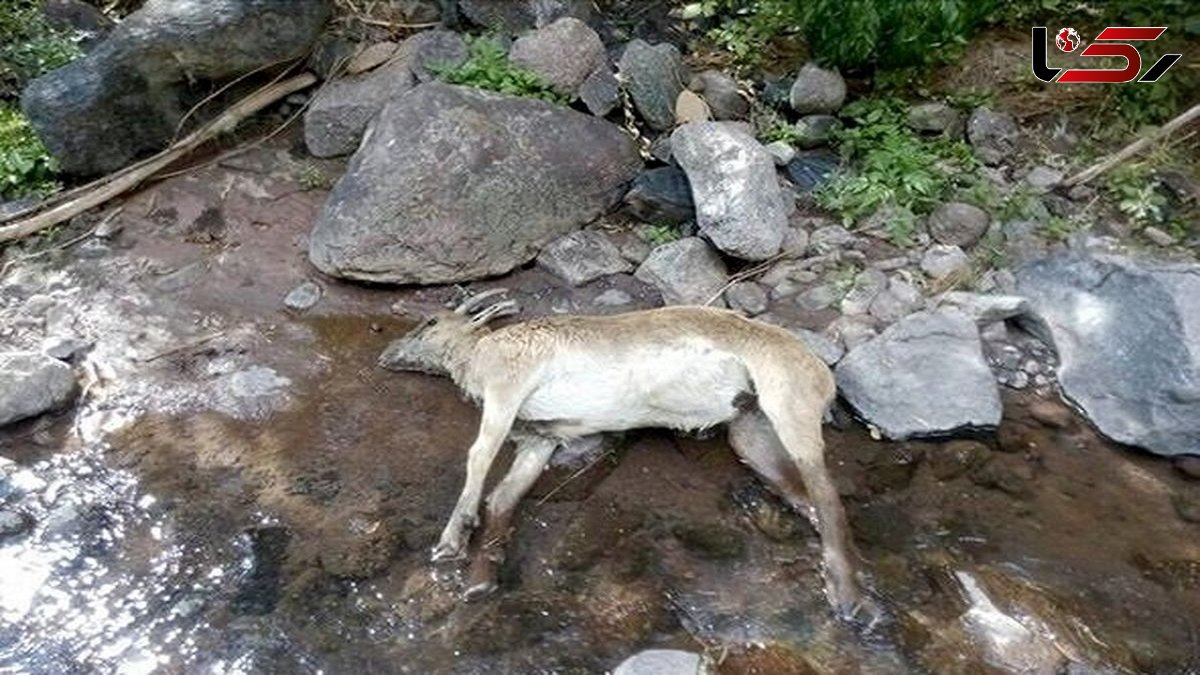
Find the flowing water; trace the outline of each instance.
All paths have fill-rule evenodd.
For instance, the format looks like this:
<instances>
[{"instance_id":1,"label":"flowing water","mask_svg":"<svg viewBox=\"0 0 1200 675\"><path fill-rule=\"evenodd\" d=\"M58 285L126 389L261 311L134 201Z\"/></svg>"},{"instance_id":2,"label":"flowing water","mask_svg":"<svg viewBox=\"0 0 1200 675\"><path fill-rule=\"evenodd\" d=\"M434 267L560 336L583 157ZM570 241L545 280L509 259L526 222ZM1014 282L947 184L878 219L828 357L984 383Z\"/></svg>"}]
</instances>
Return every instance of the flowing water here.
<instances>
[{"instance_id":1,"label":"flowing water","mask_svg":"<svg viewBox=\"0 0 1200 675\"><path fill-rule=\"evenodd\" d=\"M457 570L431 567L427 556L461 488L464 455L479 417L446 380L379 371L374 358L409 323L388 308L438 306L453 290L401 291L327 284L318 308L300 315L281 309L282 295L307 276L302 241L322 195L296 190L283 152L263 150L240 163L165 182L128 200L119 239L23 264L0 283L2 341L21 348L69 331L97 343L78 368L86 388L76 409L0 431L0 673L604 672L641 648L670 647L703 652L728 673L1195 673L1200 665L1200 489L1165 462L1108 444L1059 402L1030 395L1008 395L1002 429L975 441L885 444L854 423L827 428L828 451L862 556L861 568L892 620L869 635L832 620L822 593L817 535L740 466L723 440L640 431L547 471L523 505L498 594L480 603L463 604ZM510 279L530 313L585 303L533 270Z\"/></svg>"}]
</instances>

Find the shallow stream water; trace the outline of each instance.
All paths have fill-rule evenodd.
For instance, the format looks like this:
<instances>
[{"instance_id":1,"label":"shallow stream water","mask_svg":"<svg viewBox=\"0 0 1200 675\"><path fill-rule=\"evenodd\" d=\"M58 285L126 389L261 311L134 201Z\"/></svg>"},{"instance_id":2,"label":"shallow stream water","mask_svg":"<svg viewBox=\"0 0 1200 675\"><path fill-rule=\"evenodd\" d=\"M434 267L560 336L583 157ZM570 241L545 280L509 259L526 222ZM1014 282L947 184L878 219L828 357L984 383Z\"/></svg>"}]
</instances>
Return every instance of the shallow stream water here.
<instances>
[{"instance_id":1,"label":"shallow stream water","mask_svg":"<svg viewBox=\"0 0 1200 675\"><path fill-rule=\"evenodd\" d=\"M1200 487L1157 459L1110 445L1054 398L1009 394L1001 430L973 441L880 443L854 422L827 428L828 451L863 559L861 569L892 620L870 635L833 621L822 593L817 535L738 463L719 434L701 439L644 431L547 471L523 505L499 593L481 603L463 604L456 570L430 567L427 556L457 496L478 414L446 380L381 371L374 362L384 345L410 324L390 309L438 307L454 290L400 291L329 284L318 307L304 315L285 311L279 300L312 272L303 263L303 238L322 195L295 189L283 151L263 151L237 163L166 181L128 200L119 239L26 264L1 281L5 347L33 348L48 334L78 333L97 343L78 368L86 387L76 409L0 431L0 510L12 515L0 543L0 673L604 672L641 648L668 647L704 652L722 673L1200 672ZM534 270L509 278L530 314L585 304Z\"/></svg>"}]
</instances>

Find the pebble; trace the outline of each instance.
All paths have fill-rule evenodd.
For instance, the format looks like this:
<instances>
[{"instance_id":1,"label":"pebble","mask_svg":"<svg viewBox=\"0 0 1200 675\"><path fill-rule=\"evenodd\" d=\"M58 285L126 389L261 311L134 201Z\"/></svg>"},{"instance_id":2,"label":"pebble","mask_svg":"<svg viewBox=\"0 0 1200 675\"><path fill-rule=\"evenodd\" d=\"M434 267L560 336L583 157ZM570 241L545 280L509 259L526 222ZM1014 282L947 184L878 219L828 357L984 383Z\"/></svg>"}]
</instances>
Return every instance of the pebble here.
<instances>
[{"instance_id":1,"label":"pebble","mask_svg":"<svg viewBox=\"0 0 1200 675\"><path fill-rule=\"evenodd\" d=\"M322 295L322 288L316 283L311 281L307 281L292 289L285 297L283 303L288 308L297 311L304 311L310 309L317 304Z\"/></svg>"},{"instance_id":2,"label":"pebble","mask_svg":"<svg viewBox=\"0 0 1200 675\"><path fill-rule=\"evenodd\" d=\"M1175 238L1166 232L1154 226L1149 226L1143 229L1143 234L1153 243L1159 246L1164 247L1172 246L1176 243Z\"/></svg>"}]
</instances>

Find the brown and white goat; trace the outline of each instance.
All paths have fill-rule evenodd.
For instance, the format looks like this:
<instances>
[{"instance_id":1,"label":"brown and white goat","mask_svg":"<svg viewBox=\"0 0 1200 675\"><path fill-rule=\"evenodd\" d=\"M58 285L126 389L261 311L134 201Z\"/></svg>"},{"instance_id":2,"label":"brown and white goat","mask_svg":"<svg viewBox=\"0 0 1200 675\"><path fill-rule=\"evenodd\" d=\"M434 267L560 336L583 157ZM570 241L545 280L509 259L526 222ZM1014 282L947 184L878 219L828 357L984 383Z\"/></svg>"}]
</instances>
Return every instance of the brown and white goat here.
<instances>
[{"instance_id":1,"label":"brown and white goat","mask_svg":"<svg viewBox=\"0 0 1200 675\"><path fill-rule=\"evenodd\" d=\"M727 422L730 443L740 457L782 498L813 521L821 536L827 593L838 615L848 618L876 609L860 592L851 564L852 548L842 504L825 464L821 422L836 392L830 369L801 342L786 330L711 307L679 306L607 316L559 316L539 318L491 330L486 327L491 319L517 311L512 300L483 306L502 289L474 296L454 311L441 311L389 346L379 360L387 368L447 375L483 408L479 432L468 454L465 486L433 553L434 562L465 557L471 530L476 524L486 476L505 439L514 440L517 454L508 473L489 495L481 544L469 572L468 599L494 590L514 509L539 476L558 444L588 434L650 427L695 431Z\"/></svg>"}]
</instances>

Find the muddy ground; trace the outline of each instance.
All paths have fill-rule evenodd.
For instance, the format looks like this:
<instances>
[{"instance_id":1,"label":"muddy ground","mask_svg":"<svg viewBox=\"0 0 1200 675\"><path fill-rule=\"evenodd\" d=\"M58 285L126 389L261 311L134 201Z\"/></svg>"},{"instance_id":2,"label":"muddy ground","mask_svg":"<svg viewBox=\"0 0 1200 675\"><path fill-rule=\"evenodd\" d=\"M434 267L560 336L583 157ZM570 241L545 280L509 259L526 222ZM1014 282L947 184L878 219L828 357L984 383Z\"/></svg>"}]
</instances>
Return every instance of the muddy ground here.
<instances>
[{"instance_id":1,"label":"muddy ground","mask_svg":"<svg viewBox=\"0 0 1200 675\"><path fill-rule=\"evenodd\" d=\"M1200 486L1163 461L1108 444L1059 401L1022 393L1006 396L1006 419L997 434L940 443L879 443L854 421L827 428L828 451L863 558L861 568L893 620L868 636L832 620L821 592L817 535L758 484L719 437L685 438L654 430L630 434L609 448L547 471L523 506L499 594L479 604L462 604L455 570L431 568L426 558L459 491L478 414L445 379L380 371L375 357L421 311L454 299L456 288L417 290L355 286L317 277L304 258L304 240L325 193L311 187L311 164L280 144L158 183L126 200L108 226L121 231L12 264L0 287L0 341L4 348L35 348L46 336L78 335L96 342L78 368L86 387L77 409L9 428L0 435L0 502L25 520L0 544L0 672L602 672L643 647L702 650L727 673L1200 672ZM614 281L568 291L543 272L530 268L495 283L513 288L529 316L554 311L595 311L590 302ZM281 298L307 278L321 283L324 297L307 313L285 310ZM617 282L641 306L654 302L653 294L628 280Z\"/></svg>"}]
</instances>

